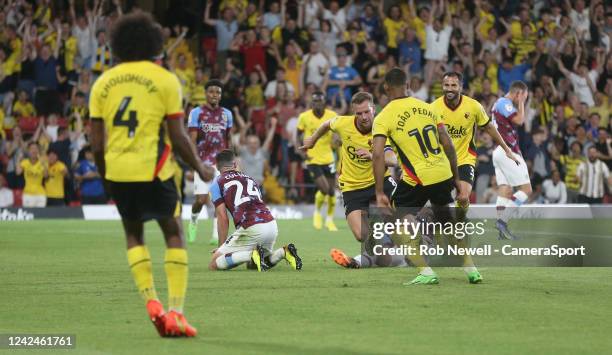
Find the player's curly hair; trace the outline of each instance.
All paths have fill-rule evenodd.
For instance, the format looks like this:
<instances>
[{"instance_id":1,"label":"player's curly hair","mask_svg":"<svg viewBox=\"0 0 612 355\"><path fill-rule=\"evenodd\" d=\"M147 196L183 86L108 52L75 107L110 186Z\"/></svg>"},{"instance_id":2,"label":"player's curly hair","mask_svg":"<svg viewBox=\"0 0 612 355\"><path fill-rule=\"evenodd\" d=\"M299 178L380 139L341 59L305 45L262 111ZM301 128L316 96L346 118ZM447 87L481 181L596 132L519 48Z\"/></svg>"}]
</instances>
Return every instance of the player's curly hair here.
<instances>
[{"instance_id":1,"label":"player's curly hair","mask_svg":"<svg viewBox=\"0 0 612 355\"><path fill-rule=\"evenodd\" d=\"M150 14L143 12L137 12L120 17L111 29L110 38L111 48L114 56L121 62L125 62L147 60L154 60L156 56L160 55L163 49L163 37L161 27L153 18Z\"/></svg>"}]
</instances>

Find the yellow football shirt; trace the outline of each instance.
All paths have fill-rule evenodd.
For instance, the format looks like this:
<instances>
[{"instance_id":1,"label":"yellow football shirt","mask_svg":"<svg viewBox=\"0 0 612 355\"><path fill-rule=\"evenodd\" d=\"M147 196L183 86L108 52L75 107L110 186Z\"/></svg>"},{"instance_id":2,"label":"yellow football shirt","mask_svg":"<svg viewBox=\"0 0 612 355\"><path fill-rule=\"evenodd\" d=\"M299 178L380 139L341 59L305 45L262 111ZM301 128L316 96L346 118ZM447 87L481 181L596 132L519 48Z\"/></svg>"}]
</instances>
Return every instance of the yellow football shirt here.
<instances>
[{"instance_id":1,"label":"yellow football shirt","mask_svg":"<svg viewBox=\"0 0 612 355\"><path fill-rule=\"evenodd\" d=\"M383 24L387 37L387 47L392 48L397 48L398 44L397 43L398 34L402 28L406 25L401 19L397 21L388 17L384 19Z\"/></svg>"},{"instance_id":2,"label":"yellow football shirt","mask_svg":"<svg viewBox=\"0 0 612 355\"><path fill-rule=\"evenodd\" d=\"M328 132L319 139L312 149L307 150L307 164L318 165L328 165L334 162L334 159L332 145L332 136L331 132ZM326 109L325 109L322 118L316 117L312 110L305 111L298 117L298 130L304 131L304 137L309 137L325 122L337 116L336 112Z\"/></svg>"},{"instance_id":3,"label":"yellow football shirt","mask_svg":"<svg viewBox=\"0 0 612 355\"><path fill-rule=\"evenodd\" d=\"M64 55L65 65L66 71L70 71L75 70L74 60L76 56L77 52L77 40L74 36L70 36L69 38L65 40L65 50Z\"/></svg>"},{"instance_id":4,"label":"yellow football shirt","mask_svg":"<svg viewBox=\"0 0 612 355\"><path fill-rule=\"evenodd\" d=\"M107 133L107 141L105 155L107 180L119 182L138 182L153 181L157 176L162 182L173 176L175 172L173 163L172 146L164 123L165 119L178 119L183 117L181 86L176 76L158 65L148 61L122 63L104 72L95 83L92 89L89 108L91 119L103 119Z\"/></svg>"},{"instance_id":5,"label":"yellow football shirt","mask_svg":"<svg viewBox=\"0 0 612 355\"><path fill-rule=\"evenodd\" d=\"M35 110L33 105L29 102L22 103L21 101L16 101L13 107L13 113L18 113L20 117L33 117L35 114Z\"/></svg>"},{"instance_id":6,"label":"yellow football shirt","mask_svg":"<svg viewBox=\"0 0 612 355\"><path fill-rule=\"evenodd\" d=\"M390 101L376 117L373 124L373 136L385 136L395 148L404 173L403 181L412 186L419 184L425 186L444 181L452 177L452 173L449 161L439 142L438 126L443 124L439 116L429 104L412 97L405 97Z\"/></svg>"},{"instance_id":7,"label":"yellow football shirt","mask_svg":"<svg viewBox=\"0 0 612 355\"><path fill-rule=\"evenodd\" d=\"M341 192L345 192L367 188L375 184L372 161L368 159L362 159L358 157L357 152L360 148L372 152L372 131L364 133L358 130L355 120L355 116L338 116L330 121L330 129L339 136L342 142L340 157L340 161L339 176L338 180ZM390 175L388 170L386 176Z\"/></svg>"},{"instance_id":8,"label":"yellow football shirt","mask_svg":"<svg viewBox=\"0 0 612 355\"><path fill-rule=\"evenodd\" d=\"M45 195L45 189L43 185L44 173L44 166L40 159L34 164L28 159L23 159L20 164L23 171L25 182L25 186L23 192L24 194L33 195Z\"/></svg>"},{"instance_id":9,"label":"yellow football shirt","mask_svg":"<svg viewBox=\"0 0 612 355\"><path fill-rule=\"evenodd\" d=\"M49 198L64 198L64 173L67 169L64 163L58 161L48 167L48 178L45 184L46 196Z\"/></svg>"},{"instance_id":10,"label":"yellow football shirt","mask_svg":"<svg viewBox=\"0 0 612 355\"><path fill-rule=\"evenodd\" d=\"M474 166L476 165L476 151L475 142L476 124L480 127L487 125L490 120L481 104L477 101L467 96L462 95L458 107L453 110L447 106L444 96L440 97L433 102L432 105L446 126L447 131L454 144L457 156L457 164L460 165L468 164Z\"/></svg>"}]
</instances>

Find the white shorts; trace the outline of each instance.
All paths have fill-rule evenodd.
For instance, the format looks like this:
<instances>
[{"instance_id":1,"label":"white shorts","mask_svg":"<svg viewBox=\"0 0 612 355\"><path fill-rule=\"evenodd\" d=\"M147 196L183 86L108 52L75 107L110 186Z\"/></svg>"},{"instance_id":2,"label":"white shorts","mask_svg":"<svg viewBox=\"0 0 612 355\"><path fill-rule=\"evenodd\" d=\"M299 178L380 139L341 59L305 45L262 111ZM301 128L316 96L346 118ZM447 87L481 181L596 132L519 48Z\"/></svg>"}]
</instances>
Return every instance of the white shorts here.
<instances>
[{"instance_id":1,"label":"white shorts","mask_svg":"<svg viewBox=\"0 0 612 355\"><path fill-rule=\"evenodd\" d=\"M509 185L513 187L530 184L529 174L528 172L527 165L521 155L513 153L521 165L518 165L511 159L507 157L501 146L497 146L493 152L493 163L495 170L497 185Z\"/></svg>"},{"instance_id":2,"label":"white shorts","mask_svg":"<svg viewBox=\"0 0 612 355\"><path fill-rule=\"evenodd\" d=\"M22 201L23 207L46 207L46 204L47 200L46 195L37 195L23 194Z\"/></svg>"},{"instance_id":3,"label":"white shorts","mask_svg":"<svg viewBox=\"0 0 612 355\"><path fill-rule=\"evenodd\" d=\"M272 252L278 233L277 225L275 220L265 223L256 224L245 229L241 227L229 236L222 246L218 248L217 252L224 254L242 251L251 251L258 245L263 247L266 256Z\"/></svg>"},{"instance_id":4,"label":"white shorts","mask_svg":"<svg viewBox=\"0 0 612 355\"><path fill-rule=\"evenodd\" d=\"M198 173L194 171L194 195L206 195L209 193L211 186L212 181L210 182L204 182L200 177ZM215 166L215 176L213 177L216 177L220 175L219 171L218 171Z\"/></svg>"}]
</instances>

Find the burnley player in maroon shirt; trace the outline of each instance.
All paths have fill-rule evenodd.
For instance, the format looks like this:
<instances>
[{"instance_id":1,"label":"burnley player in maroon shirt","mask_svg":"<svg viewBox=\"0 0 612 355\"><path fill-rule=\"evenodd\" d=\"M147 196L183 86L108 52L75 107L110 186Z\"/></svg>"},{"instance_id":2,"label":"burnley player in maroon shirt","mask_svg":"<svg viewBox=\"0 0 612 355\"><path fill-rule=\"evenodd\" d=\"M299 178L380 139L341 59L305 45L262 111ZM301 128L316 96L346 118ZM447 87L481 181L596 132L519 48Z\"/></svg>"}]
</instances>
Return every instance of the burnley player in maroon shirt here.
<instances>
[{"instance_id":1,"label":"burnley player in maroon shirt","mask_svg":"<svg viewBox=\"0 0 612 355\"><path fill-rule=\"evenodd\" d=\"M289 244L281 248L273 249L278 233L277 225L269 209L263 201L258 184L253 178L240 172L234 153L230 150L222 150L216 157L216 165L220 175L211 183L211 194L217 217L219 240L219 246L214 252L209 266L210 270L227 270L247 262L252 261L259 271L265 271L284 259L291 265L293 269L301 270L302 263L294 244ZM231 215L235 225L236 230L228 237L229 222L228 211Z\"/></svg>"},{"instance_id":2,"label":"burnley player in maroon shirt","mask_svg":"<svg viewBox=\"0 0 612 355\"><path fill-rule=\"evenodd\" d=\"M223 85L219 80L211 79L205 85L206 98L207 103L201 106L196 107L190 111L188 125L190 137L195 145L200 159L204 165L214 167L215 165L215 156L224 149L230 149L231 145L230 132L233 125L233 116L231 111L219 105L221 98ZM197 174L194 174L194 192L196 199L192 206L192 214L188 230L188 239L191 243L196 239L197 231L197 221L202 208L208 204L210 200L209 194L210 190L210 184L201 180ZM216 227L216 220L214 218L211 244L217 244L218 238ZM219 175L217 170L215 175Z\"/></svg>"},{"instance_id":3,"label":"burnley player in maroon shirt","mask_svg":"<svg viewBox=\"0 0 612 355\"><path fill-rule=\"evenodd\" d=\"M520 153L516 126L523 124L525 117L525 105L528 95L528 86L521 81L516 81L511 84L508 93L496 101L492 109L492 117L496 127L505 143L513 152L515 159L508 158L501 146L497 146L493 152L492 158L498 187L498 196L496 204L498 213L498 219L495 225L499 232L499 239L518 239L508 229L507 223L514 208L506 209L508 207L517 207L526 202L532 190L527 166ZM513 192L514 187L517 191Z\"/></svg>"}]
</instances>

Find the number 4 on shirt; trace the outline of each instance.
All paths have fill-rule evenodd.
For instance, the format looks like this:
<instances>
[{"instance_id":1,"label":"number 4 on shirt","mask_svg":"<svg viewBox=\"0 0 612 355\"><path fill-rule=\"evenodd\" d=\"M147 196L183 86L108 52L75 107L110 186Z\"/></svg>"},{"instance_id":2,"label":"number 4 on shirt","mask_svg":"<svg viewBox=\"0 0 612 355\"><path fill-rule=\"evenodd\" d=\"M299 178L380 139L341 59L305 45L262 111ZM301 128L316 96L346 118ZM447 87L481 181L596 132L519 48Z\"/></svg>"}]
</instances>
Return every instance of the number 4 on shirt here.
<instances>
[{"instance_id":1,"label":"number 4 on shirt","mask_svg":"<svg viewBox=\"0 0 612 355\"><path fill-rule=\"evenodd\" d=\"M128 119L123 121L123 117L132 99L133 98L129 96L125 96L122 100L116 113L113 120L113 126L124 126L128 128L128 138L133 138L135 134L135 130L138 125L137 115L136 111L132 110L128 112Z\"/></svg>"}]
</instances>

